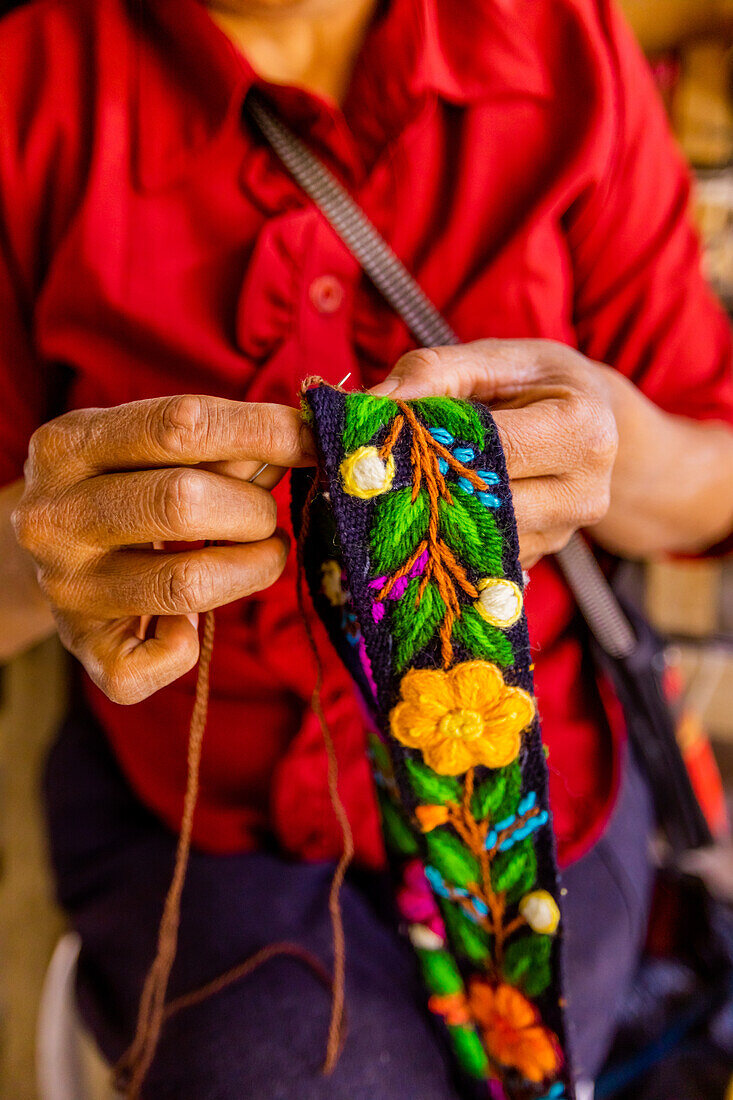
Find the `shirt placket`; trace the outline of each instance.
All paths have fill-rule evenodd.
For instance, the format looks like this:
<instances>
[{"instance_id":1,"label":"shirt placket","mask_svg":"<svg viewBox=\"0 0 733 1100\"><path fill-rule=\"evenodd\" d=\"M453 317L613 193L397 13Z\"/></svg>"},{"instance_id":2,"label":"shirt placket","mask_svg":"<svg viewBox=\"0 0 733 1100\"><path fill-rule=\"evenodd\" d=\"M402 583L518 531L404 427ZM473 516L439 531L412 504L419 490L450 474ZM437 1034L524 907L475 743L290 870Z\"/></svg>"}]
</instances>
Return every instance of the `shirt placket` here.
<instances>
[{"instance_id":1,"label":"shirt placket","mask_svg":"<svg viewBox=\"0 0 733 1100\"><path fill-rule=\"evenodd\" d=\"M358 264L332 230L318 210L314 208L308 212L313 221L311 244L305 253L302 266L297 331L299 360L298 367L301 376L318 375L334 385L350 372L349 387L361 384L359 365L354 351L353 326L355 293L362 275Z\"/></svg>"}]
</instances>

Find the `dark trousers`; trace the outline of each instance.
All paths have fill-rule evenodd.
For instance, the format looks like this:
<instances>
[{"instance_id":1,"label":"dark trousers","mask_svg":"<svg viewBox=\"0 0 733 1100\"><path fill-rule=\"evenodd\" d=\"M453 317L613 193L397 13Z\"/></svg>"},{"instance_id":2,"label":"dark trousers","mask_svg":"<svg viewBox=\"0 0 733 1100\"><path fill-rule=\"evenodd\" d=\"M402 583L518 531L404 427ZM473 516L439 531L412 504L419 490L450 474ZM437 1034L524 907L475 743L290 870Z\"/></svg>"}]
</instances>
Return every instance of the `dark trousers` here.
<instances>
[{"instance_id":1,"label":"dark trousers","mask_svg":"<svg viewBox=\"0 0 733 1100\"><path fill-rule=\"evenodd\" d=\"M458 1094L441 1042L427 1011L411 947L397 932L386 877L356 871L342 891L347 945L347 1038L336 1071L326 1079L321 1073L330 1007L329 994L300 962L285 957L272 960L238 983L197 1006L181 1011L168 1022L143 1095L161 1100L457 1100ZM87 716L69 719L50 755L45 789L52 851L60 900L82 939L78 994L82 1013L108 1060L117 1061L133 1035L139 992L154 952L157 927L173 864L175 839L138 801L128 787L98 728ZM636 768L627 762L619 803L601 842L565 873L563 907L569 1011L575 1066L582 1076L593 1077L602 1063L612 1039L617 1011L634 975L647 922L651 877L646 853L652 818L648 793ZM332 865L295 863L274 852L219 857L193 852L183 896L179 950L171 980L171 997L203 984L272 941L289 940L306 946L331 967L331 934L326 903Z\"/></svg>"}]
</instances>

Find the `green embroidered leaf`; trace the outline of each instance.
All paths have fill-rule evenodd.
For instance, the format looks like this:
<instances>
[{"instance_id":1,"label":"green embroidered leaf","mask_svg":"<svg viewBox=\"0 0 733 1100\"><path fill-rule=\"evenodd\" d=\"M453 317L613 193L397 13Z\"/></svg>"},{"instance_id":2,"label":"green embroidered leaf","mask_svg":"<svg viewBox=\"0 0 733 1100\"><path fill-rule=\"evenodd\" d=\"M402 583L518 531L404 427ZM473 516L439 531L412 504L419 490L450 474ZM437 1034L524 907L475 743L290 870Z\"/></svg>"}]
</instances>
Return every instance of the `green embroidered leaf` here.
<instances>
[{"instance_id":1,"label":"green embroidered leaf","mask_svg":"<svg viewBox=\"0 0 733 1100\"><path fill-rule=\"evenodd\" d=\"M509 768L491 772L484 781L477 784L474 790L471 803L471 811L477 822L486 819L493 821L497 820L496 815L496 809L500 806L505 795L509 770Z\"/></svg>"},{"instance_id":2,"label":"green embroidered leaf","mask_svg":"<svg viewBox=\"0 0 733 1100\"><path fill-rule=\"evenodd\" d=\"M429 863L436 868L449 884L465 887L480 880L480 867L478 861L455 835L443 829L437 829L425 835Z\"/></svg>"},{"instance_id":3,"label":"green embroidered leaf","mask_svg":"<svg viewBox=\"0 0 733 1100\"><path fill-rule=\"evenodd\" d=\"M386 845L392 852L405 857L410 857L420 854L417 840L409 825L403 813L383 792L379 790L379 802Z\"/></svg>"},{"instance_id":4,"label":"green embroidered leaf","mask_svg":"<svg viewBox=\"0 0 733 1100\"><path fill-rule=\"evenodd\" d=\"M392 400L367 394L356 393L345 397L345 422L343 440L345 452L349 453L370 442L378 430L389 423L397 412L397 405Z\"/></svg>"},{"instance_id":5,"label":"green embroidered leaf","mask_svg":"<svg viewBox=\"0 0 733 1100\"><path fill-rule=\"evenodd\" d=\"M537 863L535 851L531 838L526 838L507 851L498 853L492 861L491 874L492 885L496 893L505 892L508 904L516 902L535 885L537 874Z\"/></svg>"},{"instance_id":6,"label":"green embroidered leaf","mask_svg":"<svg viewBox=\"0 0 733 1100\"><path fill-rule=\"evenodd\" d=\"M498 628L490 626L471 605L462 609L461 618L454 623L453 634L456 641L463 645L473 657L490 661L505 667L511 666L515 660L509 638Z\"/></svg>"},{"instance_id":7,"label":"green embroidered leaf","mask_svg":"<svg viewBox=\"0 0 733 1100\"><path fill-rule=\"evenodd\" d=\"M481 418L473 406L466 402L460 402L450 398L440 397L429 397L410 402L411 406L418 412L429 427L440 427L450 432L454 439L475 444L479 448L483 449L485 432Z\"/></svg>"},{"instance_id":8,"label":"green embroidered leaf","mask_svg":"<svg viewBox=\"0 0 733 1100\"><path fill-rule=\"evenodd\" d=\"M412 789L419 801L430 805L443 804L449 801L458 802L461 797L461 784L459 780L453 777L439 775L423 763L406 757L405 765Z\"/></svg>"},{"instance_id":9,"label":"green embroidered leaf","mask_svg":"<svg viewBox=\"0 0 733 1100\"><path fill-rule=\"evenodd\" d=\"M369 539L372 570L375 576L392 573L407 560L427 533L430 513L429 499L422 489L413 503L412 498L412 488L409 486L378 498L374 515L374 520Z\"/></svg>"},{"instance_id":10,"label":"green embroidered leaf","mask_svg":"<svg viewBox=\"0 0 733 1100\"><path fill-rule=\"evenodd\" d=\"M552 979L551 964L552 940L550 936L529 933L513 940L506 949L503 962L502 971L507 982L522 989L527 996L534 998L544 992L550 984Z\"/></svg>"},{"instance_id":11,"label":"green embroidered leaf","mask_svg":"<svg viewBox=\"0 0 733 1100\"><path fill-rule=\"evenodd\" d=\"M425 984L430 992L440 995L448 995L463 990L464 984L456 963L452 956L446 951L441 949L433 951L417 950Z\"/></svg>"},{"instance_id":12,"label":"green embroidered leaf","mask_svg":"<svg viewBox=\"0 0 733 1100\"><path fill-rule=\"evenodd\" d=\"M503 576L503 541L492 512L480 502L474 494L466 492L451 482L449 487L453 500L452 506L441 498L439 506L440 534L449 546L455 550L463 564L474 570L483 577Z\"/></svg>"},{"instance_id":13,"label":"green embroidered leaf","mask_svg":"<svg viewBox=\"0 0 733 1100\"><path fill-rule=\"evenodd\" d=\"M440 908L450 940L456 947L458 952L476 964L480 964L485 962L489 953L490 945L490 935L466 915L458 903L445 901L440 903Z\"/></svg>"},{"instance_id":14,"label":"green embroidered leaf","mask_svg":"<svg viewBox=\"0 0 733 1100\"><path fill-rule=\"evenodd\" d=\"M522 780L521 769L517 760L501 771L505 782L504 792L500 801L496 807L492 819L494 823L502 821L515 814L521 797Z\"/></svg>"},{"instance_id":15,"label":"green embroidered leaf","mask_svg":"<svg viewBox=\"0 0 733 1100\"><path fill-rule=\"evenodd\" d=\"M415 606L416 599L420 584L420 578L413 578L409 583L401 599L393 603L391 626L393 637L393 658L396 671L400 672L411 663L417 654L428 645L435 636L445 613L445 604L434 581L428 582L419 604Z\"/></svg>"},{"instance_id":16,"label":"green embroidered leaf","mask_svg":"<svg viewBox=\"0 0 733 1100\"><path fill-rule=\"evenodd\" d=\"M488 1058L478 1034L472 1027L449 1025L448 1029L457 1061L464 1071L471 1076L482 1079L488 1077L489 1067Z\"/></svg>"}]
</instances>

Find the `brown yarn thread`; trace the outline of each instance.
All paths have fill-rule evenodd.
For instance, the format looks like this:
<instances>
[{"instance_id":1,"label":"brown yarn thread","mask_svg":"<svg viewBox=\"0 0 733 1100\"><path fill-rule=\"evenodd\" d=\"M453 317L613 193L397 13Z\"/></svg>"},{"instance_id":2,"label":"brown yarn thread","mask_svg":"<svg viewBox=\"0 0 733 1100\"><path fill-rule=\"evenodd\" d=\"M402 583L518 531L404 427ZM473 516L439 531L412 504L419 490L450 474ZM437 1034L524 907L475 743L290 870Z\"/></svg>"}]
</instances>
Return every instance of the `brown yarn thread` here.
<instances>
[{"instance_id":1,"label":"brown yarn thread","mask_svg":"<svg viewBox=\"0 0 733 1100\"><path fill-rule=\"evenodd\" d=\"M331 920L334 958L332 1007L323 1073L329 1076L337 1063L344 1035L345 1003L345 961L346 951L340 895L345 875L354 855L353 836L349 820L338 790L338 766L333 737L323 711L321 700L323 668L314 634L307 613L304 588L305 573L304 550L310 528L311 508L319 489L317 472L304 502L297 546L297 595L299 608L316 666L316 683L312 697L312 707L320 725L328 759L328 789L330 801L342 833L343 849L332 879L329 895L329 911Z\"/></svg>"},{"instance_id":2,"label":"brown yarn thread","mask_svg":"<svg viewBox=\"0 0 733 1100\"><path fill-rule=\"evenodd\" d=\"M180 1011L195 1006L251 973L261 965L277 957L289 957L300 961L312 971L325 988L332 992L333 983L331 976L325 967L315 955L306 949L294 943L284 941L265 946L242 963L206 984L169 1002L165 1009L164 1016L165 1022Z\"/></svg>"},{"instance_id":3,"label":"brown yarn thread","mask_svg":"<svg viewBox=\"0 0 733 1100\"><path fill-rule=\"evenodd\" d=\"M177 948L181 897L189 859L194 813L198 796L201 754L208 707L210 667L214 640L214 611L208 611L205 616L203 636L200 649L195 699L189 730L187 760L187 780L181 826L176 851L173 875L165 901L158 933L156 955L145 980L140 1000L135 1038L115 1069L115 1082L124 1089L128 1100L136 1100L157 1048L165 1012L165 995Z\"/></svg>"},{"instance_id":4,"label":"brown yarn thread","mask_svg":"<svg viewBox=\"0 0 733 1100\"><path fill-rule=\"evenodd\" d=\"M168 982L177 951L181 898L189 860L194 814L199 792L200 763L208 708L210 671L214 638L214 611L206 612L199 658L195 700L189 728L187 758L187 778L184 806L171 883L165 901L158 933L156 955L146 977L139 1003L137 1026L133 1042L113 1070L114 1086L125 1094L126 1100L137 1100L157 1049L163 1024L178 1011L202 1002L275 957L288 956L302 961L332 993L332 1007L323 1072L330 1075L337 1063L345 1033L345 939L340 901L341 887L354 854L353 836L346 811L338 791L338 766L333 738L321 704L323 667L305 605L304 588L304 546L310 526L310 509L319 489L317 473L304 503L301 529L297 545L298 563L297 597L299 607L316 666L316 683L312 697L312 707L319 721L327 754L329 798L342 832L343 850L332 879L328 903L332 929L334 960L333 980L315 955L295 944L284 942L268 945L243 962L206 984L165 1004Z\"/></svg>"}]
</instances>

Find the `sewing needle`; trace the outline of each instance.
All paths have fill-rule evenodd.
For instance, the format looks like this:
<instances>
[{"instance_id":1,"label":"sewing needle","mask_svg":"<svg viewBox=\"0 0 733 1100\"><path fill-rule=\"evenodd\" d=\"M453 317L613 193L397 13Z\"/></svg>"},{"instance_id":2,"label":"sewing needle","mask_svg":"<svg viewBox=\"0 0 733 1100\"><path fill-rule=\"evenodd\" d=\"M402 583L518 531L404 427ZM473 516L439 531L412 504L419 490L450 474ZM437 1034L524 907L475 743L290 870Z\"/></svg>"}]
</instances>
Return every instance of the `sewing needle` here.
<instances>
[{"instance_id":1,"label":"sewing needle","mask_svg":"<svg viewBox=\"0 0 733 1100\"><path fill-rule=\"evenodd\" d=\"M249 483L254 483L259 476L267 469L270 464L265 462L248 480ZM344 385L347 380L351 377L352 372L350 371L337 385L338 388Z\"/></svg>"}]
</instances>

